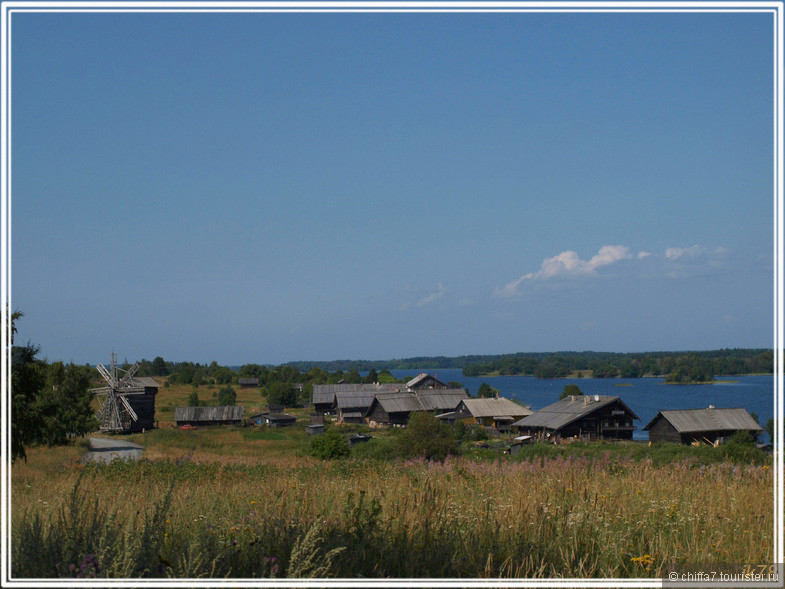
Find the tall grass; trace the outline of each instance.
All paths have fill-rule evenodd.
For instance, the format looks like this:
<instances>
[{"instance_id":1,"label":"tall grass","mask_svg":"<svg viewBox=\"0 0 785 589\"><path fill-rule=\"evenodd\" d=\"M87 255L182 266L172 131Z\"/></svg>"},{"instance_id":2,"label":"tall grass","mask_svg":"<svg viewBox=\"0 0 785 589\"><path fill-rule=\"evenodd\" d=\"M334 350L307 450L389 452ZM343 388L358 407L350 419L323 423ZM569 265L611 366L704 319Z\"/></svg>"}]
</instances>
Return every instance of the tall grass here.
<instances>
[{"instance_id":1,"label":"tall grass","mask_svg":"<svg viewBox=\"0 0 785 589\"><path fill-rule=\"evenodd\" d=\"M228 463L182 459L127 462L71 468L64 477L36 478L22 467L14 480L12 522L12 565L14 577L340 577L418 578L565 577L656 577L665 562L772 562L772 472L768 465L700 464L693 460L657 465L652 460L610 456L607 452L597 456L535 456L522 460L475 461L453 457L442 463L357 460L322 462L303 456Z\"/></svg>"}]
</instances>

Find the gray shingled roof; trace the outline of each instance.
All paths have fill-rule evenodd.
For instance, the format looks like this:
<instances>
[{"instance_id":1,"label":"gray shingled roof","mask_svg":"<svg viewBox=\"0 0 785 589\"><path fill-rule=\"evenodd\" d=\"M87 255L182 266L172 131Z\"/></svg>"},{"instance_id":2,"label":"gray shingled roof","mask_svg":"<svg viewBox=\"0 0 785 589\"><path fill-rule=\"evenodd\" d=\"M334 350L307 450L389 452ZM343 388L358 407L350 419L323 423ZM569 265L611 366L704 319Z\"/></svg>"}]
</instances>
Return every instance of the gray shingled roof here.
<instances>
[{"instance_id":1,"label":"gray shingled roof","mask_svg":"<svg viewBox=\"0 0 785 589\"><path fill-rule=\"evenodd\" d=\"M368 408L372 404L374 397L377 393L372 391L340 391L335 394L336 405L338 409L355 408Z\"/></svg>"},{"instance_id":2,"label":"gray shingled roof","mask_svg":"<svg viewBox=\"0 0 785 589\"><path fill-rule=\"evenodd\" d=\"M175 422L188 421L212 421L216 422L231 421L237 421L242 419L244 410L243 406L234 405L236 406L217 406L195 407L175 407Z\"/></svg>"},{"instance_id":3,"label":"gray shingled roof","mask_svg":"<svg viewBox=\"0 0 785 589\"><path fill-rule=\"evenodd\" d=\"M724 431L729 430L762 431L761 427L744 408L709 408L705 409L675 410L663 410L643 429L647 431L661 414L680 433L689 433L705 431Z\"/></svg>"},{"instance_id":4,"label":"gray shingled roof","mask_svg":"<svg viewBox=\"0 0 785 589\"><path fill-rule=\"evenodd\" d=\"M525 427L534 427L557 430L597 410L618 400L622 405L636 420L640 418L622 402L618 396L592 395L571 395L541 409L518 421L513 425Z\"/></svg>"},{"instance_id":5,"label":"gray shingled roof","mask_svg":"<svg viewBox=\"0 0 785 589\"><path fill-rule=\"evenodd\" d=\"M152 387L159 388L158 383L151 377L136 377L131 379L132 386L143 387Z\"/></svg>"},{"instance_id":6,"label":"gray shingled roof","mask_svg":"<svg viewBox=\"0 0 785 589\"><path fill-rule=\"evenodd\" d=\"M419 411L425 410L418 397L413 392L393 392L389 393L380 393L376 395L376 400L387 413L393 413Z\"/></svg>"},{"instance_id":7,"label":"gray shingled roof","mask_svg":"<svg viewBox=\"0 0 785 589\"><path fill-rule=\"evenodd\" d=\"M352 392L356 393L365 392L387 392L399 390L405 390L406 385L402 383L366 383L352 384L343 383L339 384L327 384L313 385L312 404L333 403L335 400L335 394L339 392Z\"/></svg>"},{"instance_id":8,"label":"gray shingled roof","mask_svg":"<svg viewBox=\"0 0 785 589\"><path fill-rule=\"evenodd\" d=\"M420 390L415 393L418 397L424 410L430 411L441 410L452 410L456 408L462 400L466 399L468 395L464 389L428 389L426 390Z\"/></svg>"},{"instance_id":9,"label":"gray shingled roof","mask_svg":"<svg viewBox=\"0 0 785 589\"><path fill-rule=\"evenodd\" d=\"M480 398L476 399L465 399L463 403L474 418L486 417L505 416L509 415L521 417L527 416L533 413L530 407L526 407L506 398Z\"/></svg>"}]
</instances>

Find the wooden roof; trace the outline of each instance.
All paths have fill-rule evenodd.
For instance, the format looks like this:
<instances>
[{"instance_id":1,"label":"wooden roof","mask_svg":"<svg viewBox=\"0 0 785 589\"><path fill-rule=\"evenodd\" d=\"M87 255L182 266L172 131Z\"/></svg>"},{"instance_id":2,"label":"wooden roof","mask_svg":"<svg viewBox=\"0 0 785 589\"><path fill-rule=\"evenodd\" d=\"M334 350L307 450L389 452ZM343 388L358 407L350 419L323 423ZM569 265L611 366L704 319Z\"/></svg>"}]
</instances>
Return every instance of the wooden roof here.
<instances>
[{"instance_id":1,"label":"wooden roof","mask_svg":"<svg viewBox=\"0 0 785 589\"><path fill-rule=\"evenodd\" d=\"M669 410L660 411L643 429L648 430L661 415L680 433L690 433L706 431L762 431L762 429L745 408L708 408L706 409Z\"/></svg>"},{"instance_id":2,"label":"wooden roof","mask_svg":"<svg viewBox=\"0 0 785 589\"><path fill-rule=\"evenodd\" d=\"M242 419L244 410L243 406L236 405L234 406L216 406L194 407L175 407L175 422L188 421L210 421L214 422L237 421Z\"/></svg>"},{"instance_id":3,"label":"wooden roof","mask_svg":"<svg viewBox=\"0 0 785 589\"><path fill-rule=\"evenodd\" d=\"M499 397L501 398L489 398L465 399L462 403L474 418L486 417L505 416L513 416L522 417L530 415L533 413L530 407L523 406L507 398Z\"/></svg>"},{"instance_id":4,"label":"wooden roof","mask_svg":"<svg viewBox=\"0 0 785 589\"><path fill-rule=\"evenodd\" d=\"M159 384L151 377L136 377L131 379L131 385L136 387L155 388L159 388Z\"/></svg>"},{"instance_id":5,"label":"wooden roof","mask_svg":"<svg viewBox=\"0 0 785 589\"><path fill-rule=\"evenodd\" d=\"M341 383L337 384L325 384L313 385L312 404L330 403L334 403L336 393L341 392L352 392L356 393L367 392L390 392L398 390L405 390L406 385L402 383L364 383L354 384Z\"/></svg>"},{"instance_id":6,"label":"wooden roof","mask_svg":"<svg viewBox=\"0 0 785 589\"><path fill-rule=\"evenodd\" d=\"M463 389L426 389L415 391L415 394L419 399L424 411L433 411L438 410L442 411L455 409L459 405L461 401L468 398L467 392Z\"/></svg>"},{"instance_id":7,"label":"wooden roof","mask_svg":"<svg viewBox=\"0 0 785 589\"><path fill-rule=\"evenodd\" d=\"M380 393L376 395L375 400L387 413L396 413L418 411L425 411L419 399L413 392L391 392L389 393Z\"/></svg>"},{"instance_id":8,"label":"wooden roof","mask_svg":"<svg viewBox=\"0 0 785 589\"><path fill-rule=\"evenodd\" d=\"M424 381L428 380L428 379L432 380L443 388L446 388L446 385L435 377L427 373L420 373L419 375L410 380L406 383L406 387L413 389L420 385Z\"/></svg>"},{"instance_id":9,"label":"wooden roof","mask_svg":"<svg viewBox=\"0 0 785 589\"><path fill-rule=\"evenodd\" d=\"M637 415L623 403L618 396L594 395L571 395L543 408L516 422L515 426L530 427L536 427L554 430L558 430L583 417L587 416L597 410L618 401L628 413L635 419L640 419Z\"/></svg>"}]
</instances>

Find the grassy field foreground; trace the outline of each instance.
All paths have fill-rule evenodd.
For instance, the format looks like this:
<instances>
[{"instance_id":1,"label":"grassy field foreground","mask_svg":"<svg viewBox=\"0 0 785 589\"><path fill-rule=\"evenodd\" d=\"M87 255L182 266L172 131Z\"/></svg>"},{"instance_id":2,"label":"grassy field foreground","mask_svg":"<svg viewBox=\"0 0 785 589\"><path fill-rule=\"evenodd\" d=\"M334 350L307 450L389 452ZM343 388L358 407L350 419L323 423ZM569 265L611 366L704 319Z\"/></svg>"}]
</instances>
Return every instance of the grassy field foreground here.
<instances>
[{"instance_id":1,"label":"grassy field foreground","mask_svg":"<svg viewBox=\"0 0 785 589\"><path fill-rule=\"evenodd\" d=\"M664 464L611 452L495 459L450 458L444 463L385 461L355 458L321 462L307 456L308 439L300 426L276 432L242 427L185 432L163 429L129 438L146 444L146 461L95 466L79 466L80 446L31 450L28 461L15 464L12 476L12 564L14 577L224 577L247 578L274 577L490 578L495 577L658 577L665 562L772 562L773 509L772 472L767 464L701 463L692 456Z\"/></svg>"}]
</instances>

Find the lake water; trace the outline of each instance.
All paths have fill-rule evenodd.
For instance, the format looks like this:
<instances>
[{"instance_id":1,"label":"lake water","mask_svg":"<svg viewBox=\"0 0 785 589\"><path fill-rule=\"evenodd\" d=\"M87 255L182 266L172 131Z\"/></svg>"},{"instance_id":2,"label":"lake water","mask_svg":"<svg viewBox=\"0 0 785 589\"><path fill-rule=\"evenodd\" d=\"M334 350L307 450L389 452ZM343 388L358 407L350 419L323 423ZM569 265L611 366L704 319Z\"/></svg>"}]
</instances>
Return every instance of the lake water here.
<instances>
[{"instance_id":1,"label":"lake water","mask_svg":"<svg viewBox=\"0 0 785 589\"><path fill-rule=\"evenodd\" d=\"M421 372L436 374L439 380L446 383L452 381L461 382L471 395L476 395L480 386L484 382L499 390L503 396L531 406L533 410L538 410L558 400L566 384L577 384L584 394L618 395L641 419L635 423L638 429L634 433L634 439L647 440L649 433L642 430L660 410L707 408L710 404L716 407L742 407L757 415L762 427L773 414L774 380L772 375L717 376L718 383L707 385L665 385L664 378L612 379L539 379L529 376L465 377L460 369L412 369L389 371L398 378L416 375Z\"/></svg>"}]
</instances>

